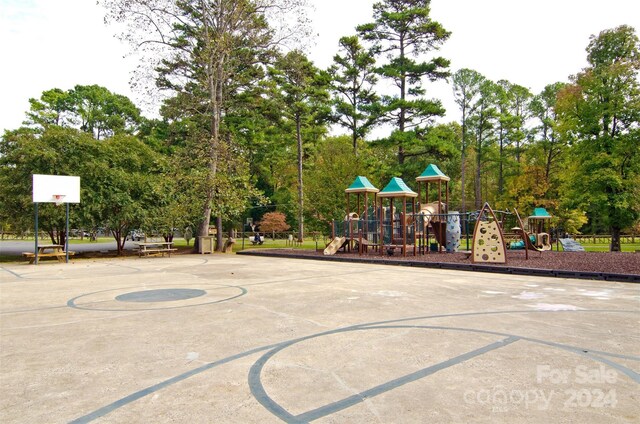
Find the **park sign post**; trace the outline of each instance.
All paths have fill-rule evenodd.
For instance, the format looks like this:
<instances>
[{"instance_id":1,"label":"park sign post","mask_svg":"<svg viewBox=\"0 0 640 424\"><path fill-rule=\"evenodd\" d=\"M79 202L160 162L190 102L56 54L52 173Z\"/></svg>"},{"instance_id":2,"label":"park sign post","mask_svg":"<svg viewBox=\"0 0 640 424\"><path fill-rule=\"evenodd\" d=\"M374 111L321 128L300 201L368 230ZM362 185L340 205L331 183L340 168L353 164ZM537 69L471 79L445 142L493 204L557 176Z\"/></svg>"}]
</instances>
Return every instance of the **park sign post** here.
<instances>
[{"instance_id":1,"label":"park sign post","mask_svg":"<svg viewBox=\"0 0 640 424\"><path fill-rule=\"evenodd\" d=\"M47 175L33 174L32 194L35 207L35 245L34 250L35 260L34 264L38 264L38 255L39 251L38 242L38 203L54 203L59 206L64 203L66 206L66 233L65 241L66 263L68 263L69 257L68 241L69 237L69 203L80 203L80 177L76 176Z\"/></svg>"}]
</instances>

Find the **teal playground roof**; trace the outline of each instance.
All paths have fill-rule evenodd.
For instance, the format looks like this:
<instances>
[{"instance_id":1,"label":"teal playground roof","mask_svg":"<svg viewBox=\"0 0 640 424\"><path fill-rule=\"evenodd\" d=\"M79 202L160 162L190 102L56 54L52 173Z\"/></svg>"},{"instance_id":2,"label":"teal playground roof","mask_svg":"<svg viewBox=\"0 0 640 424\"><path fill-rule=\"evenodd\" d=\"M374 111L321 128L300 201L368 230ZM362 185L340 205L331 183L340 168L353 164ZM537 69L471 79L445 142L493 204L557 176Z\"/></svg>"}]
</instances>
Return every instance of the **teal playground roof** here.
<instances>
[{"instance_id":1,"label":"teal playground roof","mask_svg":"<svg viewBox=\"0 0 640 424\"><path fill-rule=\"evenodd\" d=\"M530 219L548 219L552 218L551 215L547 212L545 208L535 208L533 214L527 218Z\"/></svg>"},{"instance_id":2,"label":"teal playground roof","mask_svg":"<svg viewBox=\"0 0 640 424\"><path fill-rule=\"evenodd\" d=\"M384 189L378 193L378 197L417 197L417 193L416 193L409 188L401 178L397 177L393 177Z\"/></svg>"},{"instance_id":3,"label":"teal playground roof","mask_svg":"<svg viewBox=\"0 0 640 424\"><path fill-rule=\"evenodd\" d=\"M443 173L435 164L429 164L420 176L416 178L416 181L448 181L451 179Z\"/></svg>"},{"instance_id":4,"label":"teal playground roof","mask_svg":"<svg viewBox=\"0 0 640 424\"><path fill-rule=\"evenodd\" d=\"M344 191L350 193L365 193L369 192L376 193L380 190L373 186L371 182L367 178L363 176L357 176L353 183Z\"/></svg>"}]
</instances>

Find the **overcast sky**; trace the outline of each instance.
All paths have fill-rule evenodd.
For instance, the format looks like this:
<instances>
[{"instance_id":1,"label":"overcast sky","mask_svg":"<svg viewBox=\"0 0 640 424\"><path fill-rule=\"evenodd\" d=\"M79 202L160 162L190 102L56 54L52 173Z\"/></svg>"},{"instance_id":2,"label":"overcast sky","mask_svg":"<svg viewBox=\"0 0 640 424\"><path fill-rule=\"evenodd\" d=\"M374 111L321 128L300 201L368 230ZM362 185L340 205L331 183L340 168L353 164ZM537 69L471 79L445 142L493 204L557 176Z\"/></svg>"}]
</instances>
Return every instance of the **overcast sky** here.
<instances>
[{"instance_id":1,"label":"overcast sky","mask_svg":"<svg viewBox=\"0 0 640 424\"><path fill-rule=\"evenodd\" d=\"M592 0L432 0L431 16L453 34L438 54L451 60L451 71L466 67L474 69L493 80L505 79L527 87L537 94L547 84L563 81L586 66L586 47L591 35L626 23L640 31L640 0L609 0L605 2ZM136 62L134 57L124 57L129 49L113 37L116 28L103 25L104 11L92 0L0 0L0 132L19 127L29 107L28 99L41 96L42 91L54 88L69 89L78 84L97 84L129 97L140 106L142 102L141 94L130 91L128 83ZM310 0L317 8L313 16L318 45L311 49L310 56L317 66L324 68L330 65L340 37L353 34L356 25L372 21L372 0ZM448 112L447 120L459 119L450 85L443 83L426 85L428 97L441 98Z\"/></svg>"}]
</instances>

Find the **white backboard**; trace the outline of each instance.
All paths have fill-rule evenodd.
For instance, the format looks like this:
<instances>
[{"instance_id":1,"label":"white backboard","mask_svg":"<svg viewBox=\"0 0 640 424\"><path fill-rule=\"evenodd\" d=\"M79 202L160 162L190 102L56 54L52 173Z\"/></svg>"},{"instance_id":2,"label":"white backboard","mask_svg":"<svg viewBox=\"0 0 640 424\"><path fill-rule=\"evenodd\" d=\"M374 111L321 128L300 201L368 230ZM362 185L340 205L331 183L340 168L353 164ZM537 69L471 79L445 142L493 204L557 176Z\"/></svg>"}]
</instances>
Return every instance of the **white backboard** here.
<instances>
[{"instance_id":1,"label":"white backboard","mask_svg":"<svg viewBox=\"0 0 640 424\"><path fill-rule=\"evenodd\" d=\"M40 174L33 174L33 203L80 203L80 177L76 176L42 175ZM63 196L59 198L55 197Z\"/></svg>"}]
</instances>

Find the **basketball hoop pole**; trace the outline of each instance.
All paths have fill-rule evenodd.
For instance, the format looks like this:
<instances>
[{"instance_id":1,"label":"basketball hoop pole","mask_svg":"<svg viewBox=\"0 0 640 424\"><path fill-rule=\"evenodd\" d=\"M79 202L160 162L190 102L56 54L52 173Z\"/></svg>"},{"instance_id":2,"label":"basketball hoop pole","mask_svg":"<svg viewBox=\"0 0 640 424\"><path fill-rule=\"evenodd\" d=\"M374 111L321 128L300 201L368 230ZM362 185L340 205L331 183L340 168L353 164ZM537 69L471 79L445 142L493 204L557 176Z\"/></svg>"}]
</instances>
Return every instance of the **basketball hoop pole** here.
<instances>
[{"instance_id":1,"label":"basketball hoop pole","mask_svg":"<svg viewBox=\"0 0 640 424\"><path fill-rule=\"evenodd\" d=\"M65 251L66 255L65 260L66 260L65 264L69 262L69 204L67 201L66 206L66 222L65 243Z\"/></svg>"},{"instance_id":2,"label":"basketball hoop pole","mask_svg":"<svg viewBox=\"0 0 640 424\"><path fill-rule=\"evenodd\" d=\"M66 195L54 194L52 197L56 206L60 206L64 202L66 206L66 214L65 243L64 247L66 252L65 257L65 262L68 263L69 261L69 255L68 251L69 243L69 203L64 201Z\"/></svg>"},{"instance_id":3,"label":"basketball hoop pole","mask_svg":"<svg viewBox=\"0 0 640 424\"><path fill-rule=\"evenodd\" d=\"M34 262L36 266L38 263L38 211L38 203L36 202L34 203L35 207L35 250L34 248L35 260Z\"/></svg>"}]
</instances>

